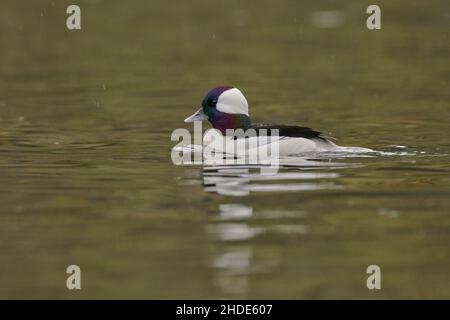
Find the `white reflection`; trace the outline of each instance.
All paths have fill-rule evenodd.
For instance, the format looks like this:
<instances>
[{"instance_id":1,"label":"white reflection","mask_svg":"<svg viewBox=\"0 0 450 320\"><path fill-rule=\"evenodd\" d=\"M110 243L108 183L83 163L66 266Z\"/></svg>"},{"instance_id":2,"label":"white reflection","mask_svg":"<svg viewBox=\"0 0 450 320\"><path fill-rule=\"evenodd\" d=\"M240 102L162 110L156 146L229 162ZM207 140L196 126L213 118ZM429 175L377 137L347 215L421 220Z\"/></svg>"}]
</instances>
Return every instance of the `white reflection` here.
<instances>
[{"instance_id":1,"label":"white reflection","mask_svg":"<svg viewBox=\"0 0 450 320\"><path fill-rule=\"evenodd\" d=\"M219 219L224 220L237 220L246 219L251 217L253 213L253 208L248 206L246 206L239 204L223 204L219 205Z\"/></svg>"},{"instance_id":2,"label":"white reflection","mask_svg":"<svg viewBox=\"0 0 450 320\"><path fill-rule=\"evenodd\" d=\"M304 235L309 234L308 226L293 222L292 218L302 219L305 215L305 211L264 210L258 213L258 220L252 221L254 213L253 207L241 204L233 203L229 204L220 204L216 220L205 227L208 236L216 242L219 252L210 259L209 266L215 270L213 274L213 283L219 290L219 298L245 298L250 289L250 274L264 274L273 271L281 262L281 257L278 253L268 250L260 250L256 256L254 253L257 237L263 233L279 235ZM254 225L261 219L277 219L275 225L265 223L263 227ZM245 220L245 222L227 222L230 220ZM290 218L290 223L282 223L285 218Z\"/></svg>"},{"instance_id":3,"label":"white reflection","mask_svg":"<svg viewBox=\"0 0 450 320\"><path fill-rule=\"evenodd\" d=\"M252 227L245 223L218 223L216 224L211 224L206 226L206 230L214 239L224 241L241 241L248 240L254 237L262 232L262 228Z\"/></svg>"},{"instance_id":4,"label":"white reflection","mask_svg":"<svg viewBox=\"0 0 450 320\"><path fill-rule=\"evenodd\" d=\"M339 173L330 172L313 172L289 171L281 171L276 174L268 175L262 175L253 167L240 168L228 167L204 167L203 172L204 191L211 192L229 196L244 196L248 195L252 192L289 192L315 190L334 189L343 188L330 180L340 177ZM295 182L286 182L284 181L297 181ZM308 180L307 182L298 182Z\"/></svg>"},{"instance_id":5,"label":"white reflection","mask_svg":"<svg viewBox=\"0 0 450 320\"><path fill-rule=\"evenodd\" d=\"M241 247L230 248L224 252L216 256L211 263L211 266L218 270L215 274L214 281L215 285L218 286L221 292L226 295L245 295L248 290L249 284L248 276L251 272L252 247L248 246L239 246Z\"/></svg>"},{"instance_id":6,"label":"white reflection","mask_svg":"<svg viewBox=\"0 0 450 320\"><path fill-rule=\"evenodd\" d=\"M231 248L223 253L216 256L211 264L215 268L219 269L225 273L235 275L244 275L250 273L250 262L252 254L252 248L249 246L242 246L235 248Z\"/></svg>"}]
</instances>

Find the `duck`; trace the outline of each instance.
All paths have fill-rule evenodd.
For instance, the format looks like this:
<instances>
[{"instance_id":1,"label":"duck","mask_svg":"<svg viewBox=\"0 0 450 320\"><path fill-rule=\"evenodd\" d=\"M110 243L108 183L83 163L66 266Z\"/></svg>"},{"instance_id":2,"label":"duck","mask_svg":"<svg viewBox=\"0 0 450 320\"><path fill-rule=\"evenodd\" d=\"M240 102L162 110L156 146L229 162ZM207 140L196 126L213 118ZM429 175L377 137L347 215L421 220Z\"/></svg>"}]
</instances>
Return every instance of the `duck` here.
<instances>
[{"instance_id":1,"label":"duck","mask_svg":"<svg viewBox=\"0 0 450 320\"><path fill-rule=\"evenodd\" d=\"M238 88L230 86L220 86L212 89L205 95L199 108L196 112L184 120L185 123L190 123L198 121L208 121L214 129L215 134L213 139L203 140L204 146L218 150L222 150L230 144L234 144L243 138L252 139L257 139L256 147L253 151L260 149L262 144L266 149L269 144L277 143L279 156L286 156L297 155L306 153L329 152L340 152L344 151L357 152L371 152L371 149L356 147L341 147L335 144L330 137L319 131L307 127L295 125L273 124L261 124L252 122L249 112L249 105L247 100L243 93ZM250 131L256 132L256 135L249 137L241 133ZM264 139L263 144L259 141ZM250 150L243 150L247 152Z\"/></svg>"}]
</instances>

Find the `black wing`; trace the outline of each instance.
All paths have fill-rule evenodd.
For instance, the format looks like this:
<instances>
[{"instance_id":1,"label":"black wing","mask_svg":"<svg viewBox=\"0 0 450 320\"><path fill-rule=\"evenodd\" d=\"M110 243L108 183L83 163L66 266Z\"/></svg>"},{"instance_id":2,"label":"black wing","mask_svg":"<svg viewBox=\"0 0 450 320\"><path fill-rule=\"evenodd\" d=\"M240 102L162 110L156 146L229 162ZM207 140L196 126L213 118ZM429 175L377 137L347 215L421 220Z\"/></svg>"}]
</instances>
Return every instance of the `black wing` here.
<instances>
[{"instance_id":1,"label":"black wing","mask_svg":"<svg viewBox=\"0 0 450 320\"><path fill-rule=\"evenodd\" d=\"M292 125L287 125L265 124L255 124L251 127L259 133L259 129L267 129L267 134L270 135L270 130L275 129L279 130L279 136L294 137L298 137L310 139L316 138L317 139L321 139L326 141L326 139L321 132L311 129L311 128Z\"/></svg>"}]
</instances>

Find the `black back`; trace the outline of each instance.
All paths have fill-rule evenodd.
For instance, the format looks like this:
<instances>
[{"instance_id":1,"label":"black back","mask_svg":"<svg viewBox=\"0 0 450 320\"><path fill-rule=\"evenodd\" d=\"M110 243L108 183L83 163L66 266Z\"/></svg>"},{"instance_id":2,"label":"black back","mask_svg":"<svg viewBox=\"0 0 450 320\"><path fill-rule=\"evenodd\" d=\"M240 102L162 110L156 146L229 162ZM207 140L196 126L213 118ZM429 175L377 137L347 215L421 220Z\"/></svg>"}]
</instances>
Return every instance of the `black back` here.
<instances>
[{"instance_id":1,"label":"black back","mask_svg":"<svg viewBox=\"0 0 450 320\"><path fill-rule=\"evenodd\" d=\"M292 137L298 137L310 139L316 138L317 139L326 140L326 138L322 136L322 133L307 127L304 127L292 125L287 125L265 124L254 124L251 128L255 129L258 135L260 134L259 129L267 129L267 134L270 135L270 130L275 129L279 130L279 136Z\"/></svg>"}]
</instances>

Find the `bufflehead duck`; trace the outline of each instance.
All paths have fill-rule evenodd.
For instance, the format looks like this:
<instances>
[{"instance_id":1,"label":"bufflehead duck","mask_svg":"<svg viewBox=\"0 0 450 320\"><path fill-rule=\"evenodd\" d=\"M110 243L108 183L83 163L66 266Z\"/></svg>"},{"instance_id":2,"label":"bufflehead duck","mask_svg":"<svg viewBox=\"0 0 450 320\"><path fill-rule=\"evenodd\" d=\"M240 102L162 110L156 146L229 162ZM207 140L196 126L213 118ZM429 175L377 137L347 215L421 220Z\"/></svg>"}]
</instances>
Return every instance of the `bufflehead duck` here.
<instances>
[{"instance_id":1,"label":"bufflehead duck","mask_svg":"<svg viewBox=\"0 0 450 320\"><path fill-rule=\"evenodd\" d=\"M351 151L368 152L373 151L369 149L353 147L339 147L320 132L307 127L291 125L259 124L252 123L248 109L248 103L245 97L240 90L234 87L223 86L214 88L207 93L203 100L200 108L192 115L183 121L190 122L208 120L214 129L218 130L227 142L232 143L237 139L236 135L229 135L227 129L235 130L240 129L244 130L252 129L256 130L257 135L261 135L261 132L266 135L270 134L270 130L277 129L278 135L276 140L279 145L279 156L286 156L303 153L316 152L342 151L341 148L351 149Z\"/></svg>"}]
</instances>

